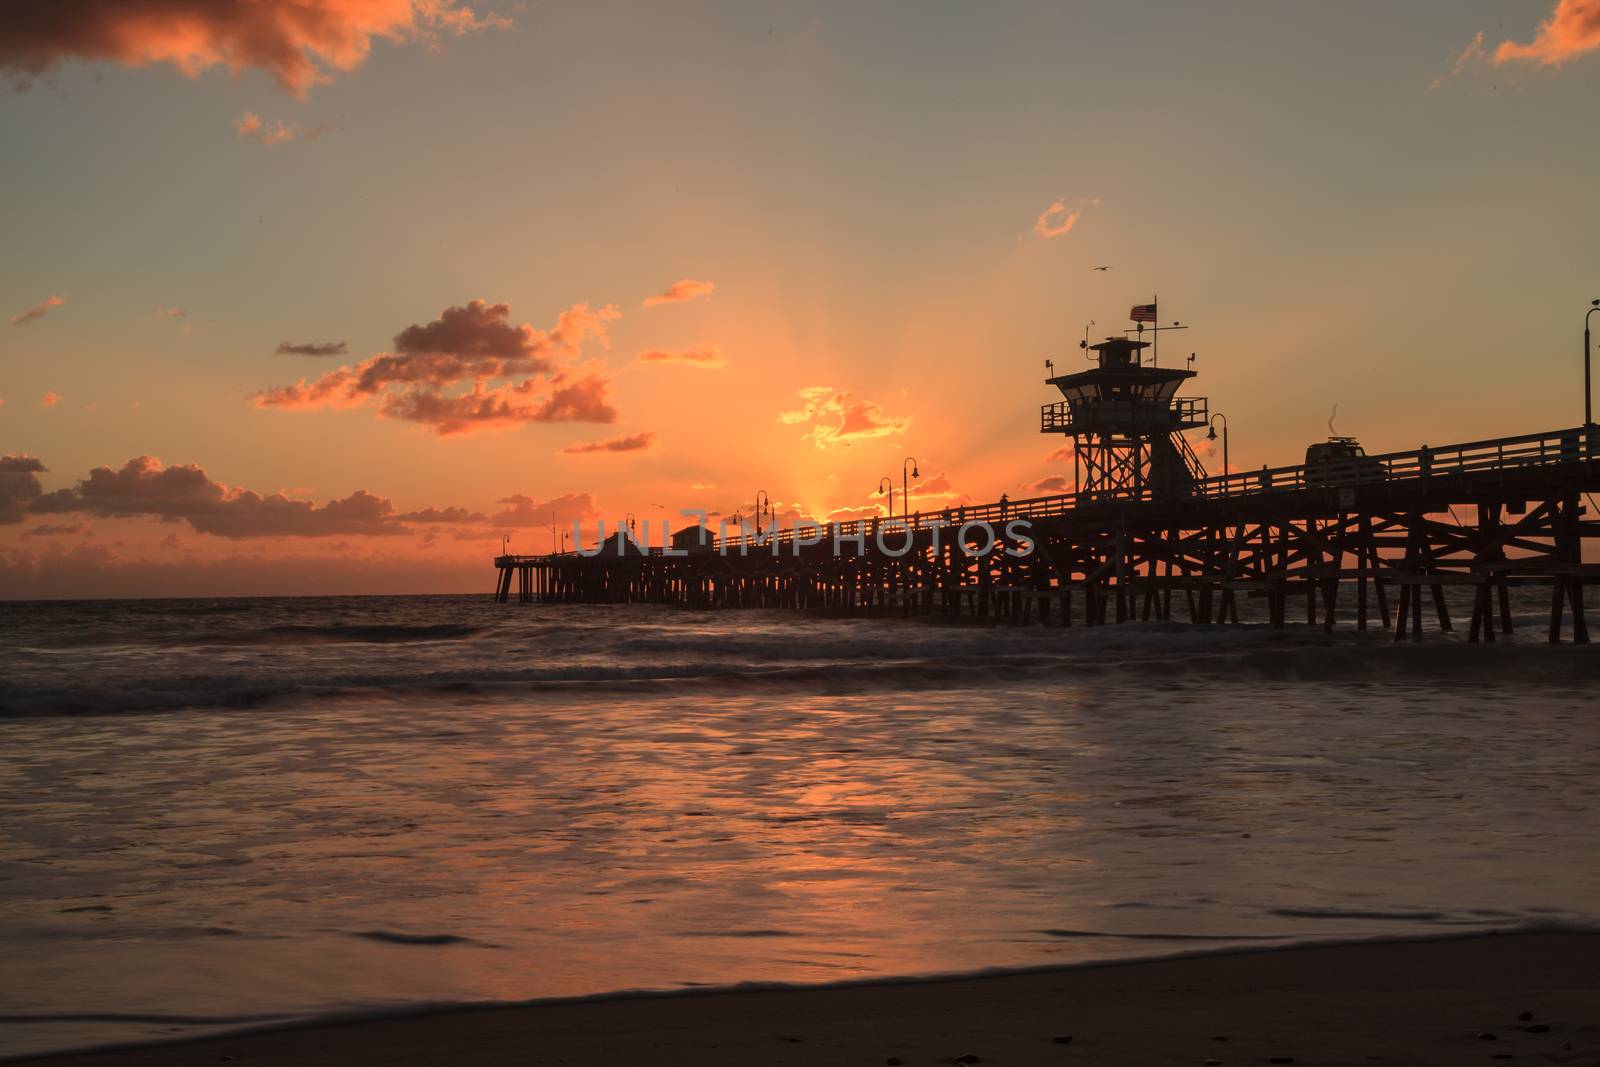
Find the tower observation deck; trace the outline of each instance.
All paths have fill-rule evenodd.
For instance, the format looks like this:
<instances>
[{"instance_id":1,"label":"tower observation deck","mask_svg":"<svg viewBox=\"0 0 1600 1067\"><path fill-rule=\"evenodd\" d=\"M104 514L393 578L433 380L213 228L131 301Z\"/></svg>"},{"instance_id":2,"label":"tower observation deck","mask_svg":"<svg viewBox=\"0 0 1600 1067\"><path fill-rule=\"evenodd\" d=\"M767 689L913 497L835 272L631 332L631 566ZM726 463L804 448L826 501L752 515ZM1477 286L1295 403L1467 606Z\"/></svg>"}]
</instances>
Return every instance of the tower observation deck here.
<instances>
[{"instance_id":1,"label":"tower observation deck","mask_svg":"<svg viewBox=\"0 0 1600 1067\"><path fill-rule=\"evenodd\" d=\"M1207 426L1209 416L1206 398L1176 396L1181 385L1197 373L1190 369L1158 367L1144 357L1151 344L1141 339L1111 337L1096 345L1082 345L1096 364L1092 369L1046 378L1046 383L1057 387L1065 400L1041 406L1041 432L1069 436L1073 445L1076 492L1088 498L1099 496L1168 499L1190 495L1194 485L1207 477L1203 466L1184 437L1184 431Z\"/></svg>"}]
</instances>

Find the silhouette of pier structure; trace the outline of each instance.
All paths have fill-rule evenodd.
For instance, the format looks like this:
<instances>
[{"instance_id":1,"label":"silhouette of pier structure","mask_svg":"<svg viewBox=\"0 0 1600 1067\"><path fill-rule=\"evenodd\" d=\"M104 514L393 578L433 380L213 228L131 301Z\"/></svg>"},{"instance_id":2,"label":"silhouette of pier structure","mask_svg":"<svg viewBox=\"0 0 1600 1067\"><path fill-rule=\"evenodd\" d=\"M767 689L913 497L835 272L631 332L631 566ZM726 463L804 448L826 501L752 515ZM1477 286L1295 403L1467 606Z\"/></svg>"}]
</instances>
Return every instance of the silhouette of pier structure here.
<instances>
[{"instance_id":1,"label":"silhouette of pier structure","mask_svg":"<svg viewBox=\"0 0 1600 1067\"><path fill-rule=\"evenodd\" d=\"M1511 588L1532 584L1550 589L1548 640L1588 642L1583 587L1600 579L1600 565L1583 563L1583 543L1600 535L1600 522L1585 517L1585 495L1600 488L1600 424L1370 456L1343 437L1313 448L1306 464L1208 475L1183 434L1209 423L1206 400L1176 395L1195 372L1147 363L1141 338L1112 338L1091 347L1093 368L1047 379L1064 397L1041 410L1041 431L1073 439L1075 492L809 528L688 539L681 552L642 547L620 534L596 551L497 556L497 600L539 601L784 608L870 614L939 615L1016 624L1091 625L1150 619L1236 625L1241 599L1255 600L1266 623L1279 628L1302 616L1309 626L1392 629L1395 640L1420 640L1425 627L1454 630L1453 607L1470 597L1467 640L1491 642L1512 631Z\"/></svg>"}]
</instances>

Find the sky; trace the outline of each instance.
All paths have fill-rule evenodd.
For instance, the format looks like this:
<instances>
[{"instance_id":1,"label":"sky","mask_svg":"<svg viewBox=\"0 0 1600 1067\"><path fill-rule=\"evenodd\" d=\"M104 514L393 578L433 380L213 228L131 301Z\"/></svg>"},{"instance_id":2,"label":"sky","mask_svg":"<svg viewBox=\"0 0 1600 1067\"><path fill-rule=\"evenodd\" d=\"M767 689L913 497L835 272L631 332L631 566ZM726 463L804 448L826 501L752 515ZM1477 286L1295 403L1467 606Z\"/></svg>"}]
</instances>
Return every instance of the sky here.
<instances>
[{"instance_id":1,"label":"sky","mask_svg":"<svg viewBox=\"0 0 1600 1067\"><path fill-rule=\"evenodd\" d=\"M8 9L0 31L0 598L489 591L498 551L546 552L556 522L747 515L763 490L784 522L879 513L913 459L912 510L1070 490L1071 454L1037 431L1046 360L1074 369L1080 341L1122 331L1130 305L1159 297L1162 320L1190 326L1162 338L1163 362L1195 355L1193 393L1227 416L1234 469L1294 463L1335 424L1374 453L1554 429L1582 422L1581 317L1600 290L1599 4L1594 0L1452 0L1430 3L814 3L636 4L426 0L53 0ZM1199 433L1193 442L1213 473L1222 459Z\"/></svg>"}]
</instances>

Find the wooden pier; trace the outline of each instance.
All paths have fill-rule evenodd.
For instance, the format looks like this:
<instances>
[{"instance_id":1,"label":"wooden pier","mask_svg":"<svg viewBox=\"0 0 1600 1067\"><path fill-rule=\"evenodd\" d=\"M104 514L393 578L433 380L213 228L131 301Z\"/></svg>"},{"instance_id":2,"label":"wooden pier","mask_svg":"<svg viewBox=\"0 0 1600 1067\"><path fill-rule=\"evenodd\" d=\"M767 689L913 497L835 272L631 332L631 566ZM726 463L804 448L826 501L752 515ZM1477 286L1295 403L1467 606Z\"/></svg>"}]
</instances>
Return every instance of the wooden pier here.
<instances>
[{"instance_id":1,"label":"wooden pier","mask_svg":"<svg viewBox=\"0 0 1600 1067\"><path fill-rule=\"evenodd\" d=\"M698 607L767 607L852 613L959 616L1017 624L1093 625L1142 619L1177 619L1194 623L1237 623L1240 598L1259 598L1274 627L1298 620L1325 627L1391 628L1397 640L1465 625L1469 641L1492 641L1511 630L1510 587L1532 583L1550 588L1549 641L1588 641L1583 587L1600 577L1600 565L1583 563L1583 543L1600 535L1600 523L1586 517L1587 494L1600 488L1600 425L1363 458L1342 464L1285 467L1199 479L1175 497L1149 487L1073 493L913 515L729 538L679 554L625 544L626 551L498 557L498 600L534 601L680 604ZM1471 592L1470 617L1454 619L1444 590L1464 586Z\"/></svg>"}]
</instances>

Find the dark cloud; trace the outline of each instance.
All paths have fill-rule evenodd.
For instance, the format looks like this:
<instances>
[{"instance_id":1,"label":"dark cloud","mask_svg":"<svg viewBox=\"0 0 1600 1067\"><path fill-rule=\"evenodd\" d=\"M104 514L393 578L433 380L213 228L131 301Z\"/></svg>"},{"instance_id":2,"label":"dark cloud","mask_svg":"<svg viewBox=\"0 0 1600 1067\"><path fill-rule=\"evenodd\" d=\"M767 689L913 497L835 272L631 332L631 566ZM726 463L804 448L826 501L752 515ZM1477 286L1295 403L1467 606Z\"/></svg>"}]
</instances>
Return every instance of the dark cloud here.
<instances>
[{"instance_id":1,"label":"dark cloud","mask_svg":"<svg viewBox=\"0 0 1600 1067\"><path fill-rule=\"evenodd\" d=\"M485 515L459 507L452 506L440 509L431 506L422 510L399 514L393 517L395 521L423 524L463 524L484 522L487 518Z\"/></svg>"},{"instance_id":2,"label":"dark cloud","mask_svg":"<svg viewBox=\"0 0 1600 1067\"><path fill-rule=\"evenodd\" d=\"M332 80L333 73L353 70L367 57L373 39L432 39L440 33L461 33L506 23L496 16L481 20L454 0L11 0L0 20L0 66L14 72L21 86L67 59L106 60L134 68L168 62L191 79L213 66L224 66L236 73L246 68L262 69L299 97L312 86Z\"/></svg>"},{"instance_id":3,"label":"dark cloud","mask_svg":"<svg viewBox=\"0 0 1600 1067\"><path fill-rule=\"evenodd\" d=\"M408 533L405 522L473 521L483 519L459 508L431 509L397 516L391 501L362 489L320 505L278 493L263 495L247 489L230 488L213 480L197 465L164 466L155 457L143 456L128 461L121 468L97 467L75 487L35 496L26 510L40 514L84 513L108 518L151 517L172 522L183 521L199 532L232 539L260 537L320 537L340 535L388 536Z\"/></svg>"},{"instance_id":4,"label":"dark cloud","mask_svg":"<svg viewBox=\"0 0 1600 1067\"><path fill-rule=\"evenodd\" d=\"M597 441L575 443L563 447L560 451L566 454L618 453L648 450L652 446L656 436L654 432L645 431L635 435L623 436Z\"/></svg>"},{"instance_id":5,"label":"dark cloud","mask_svg":"<svg viewBox=\"0 0 1600 1067\"><path fill-rule=\"evenodd\" d=\"M0 524L10 525L22 522L42 493L42 487L37 475L46 470L39 459L25 455L0 456Z\"/></svg>"},{"instance_id":6,"label":"dark cloud","mask_svg":"<svg viewBox=\"0 0 1600 1067\"><path fill-rule=\"evenodd\" d=\"M445 309L435 321L405 328L394 339L393 351L379 354L353 366L342 366L316 379L264 390L253 398L257 406L290 409L355 406L376 398L378 415L422 423L444 436L512 427L525 423L566 421L613 422L616 414L604 400L610 383L594 374L570 382L555 366L558 356L580 354L583 342L591 337L606 341L606 324L620 315L614 305L595 309L581 303L565 310L549 332L510 324L510 305L474 300L467 305ZM449 392L470 381L467 392ZM494 386L490 382L519 379Z\"/></svg>"},{"instance_id":7,"label":"dark cloud","mask_svg":"<svg viewBox=\"0 0 1600 1067\"><path fill-rule=\"evenodd\" d=\"M348 353L348 342L338 341L336 342L322 342L300 343L283 342L278 345L274 354L281 355L294 355L316 357L341 356Z\"/></svg>"}]
</instances>

